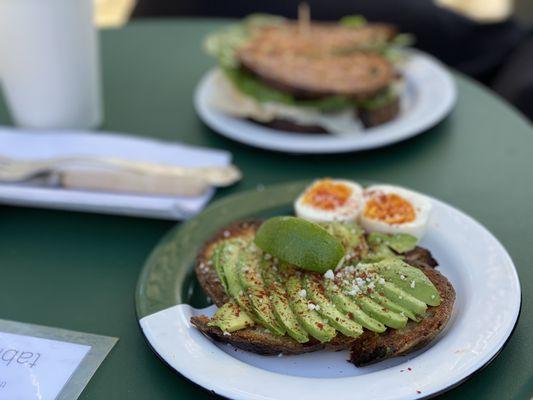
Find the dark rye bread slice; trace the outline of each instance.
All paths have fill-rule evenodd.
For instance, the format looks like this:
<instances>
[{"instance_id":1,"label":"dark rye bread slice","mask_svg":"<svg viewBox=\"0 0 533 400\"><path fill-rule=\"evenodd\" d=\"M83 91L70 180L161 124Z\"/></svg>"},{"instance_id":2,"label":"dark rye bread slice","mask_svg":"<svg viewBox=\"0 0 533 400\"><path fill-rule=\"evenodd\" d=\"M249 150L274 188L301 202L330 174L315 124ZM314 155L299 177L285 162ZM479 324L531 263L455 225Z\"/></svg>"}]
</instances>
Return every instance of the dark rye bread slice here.
<instances>
[{"instance_id":1,"label":"dark rye bread slice","mask_svg":"<svg viewBox=\"0 0 533 400\"><path fill-rule=\"evenodd\" d=\"M400 100L398 96L391 101L383 106L370 109L361 109L356 112L362 123L365 128L369 128L377 126L393 120L400 113ZM251 119L253 122L278 130L287 131L295 133L320 134L328 134L328 131L324 127L317 125L303 125L284 119L275 119L269 122L262 122Z\"/></svg>"},{"instance_id":2,"label":"dark rye bread slice","mask_svg":"<svg viewBox=\"0 0 533 400\"><path fill-rule=\"evenodd\" d=\"M358 366L398 355L404 355L425 345L445 326L451 314L455 297L454 289L445 277L433 268L437 265L428 250L419 247L405 255L405 261L422 270L438 289L443 301L438 307L429 307L426 318L418 324L411 322L401 332L390 329L381 335L366 331L360 338L349 338L340 334L330 343L323 344L313 339L302 345L287 336L281 337L274 335L261 326L257 326L234 332L230 335L224 334L219 328L206 326L210 318L203 316L191 317L191 323L208 336L218 341L229 343L241 349L265 355L284 354L300 354L326 348L332 350L352 349L351 361ZM217 306L221 306L229 300L222 286L214 268L209 262L216 244L225 239L232 237L249 237L254 235L261 222L260 220L234 223L221 230L203 247L198 256L195 271L201 286Z\"/></svg>"},{"instance_id":3,"label":"dark rye bread slice","mask_svg":"<svg viewBox=\"0 0 533 400\"><path fill-rule=\"evenodd\" d=\"M266 329L259 325L235 332L230 335L225 335L219 328L206 326L210 318L204 316L191 317L192 324L205 334L218 341L230 343L238 348L260 354L268 355L281 354L300 354L326 348L332 350L339 350L348 348L355 339L339 334L333 341L323 344L314 339L304 344L300 344L288 336L279 337L271 333ZM209 261L217 244L223 240L234 237L246 238L254 236L262 221L255 220L233 223L221 230L209 241L203 247L197 257L195 270L198 281L204 290L215 304L219 307L226 303L229 299L220 281L213 265Z\"/></svg>"},{"instance_id":4,"label":"dark rye bread slice","mask_svg":"<svg viewBox=\"0 0 533 400\"><path fill-rule=\"evenodd\" d=\"M400 98L396 96L393 100L381 106L370 109L366 109L362 108L358 109L357 114L363 125L367 128L378 126L388 122L394 119L399 114L400 110Z\"/></svg>"},{"instance_id":5,"label":"dark rye bread slice","mask_svg":"<svg viewBox=\"0 0 533 400\"><path fill-rule=\"evenodd\" d=\"M455 291L449 281L435 269L423 267L422 270L438 289L442 299L441 304L437 307L428 307L425 318L418 323L410 320L404 329L389 329L382 334L378 334L367 330L352 344L350 361L357 366L362 366L377 362L391 357L404 355L422 348L432 341L435 337L446 325L451 315L455 298Z\"/></svg>"},{"instance_id":6,"label":"dark rye bread slice","mask_svg":"<svg viewBox=\"0 0 533 400\"><path fill-rule=\"evenodd\" d=\"M357 50L361 46L373 42L385 42L393 35L390 27L378 25L374 28L366 28L354 29L332 24L311 24L308 31L301 31L294 22L281 25L267 27L259 30L252 39L237 51L237 57L241 65L271 87L291 94L297 99L313 99L335 95L344 95L359 99L367 99L388 87L394 77L394 67L386 58L374 52Z\"/></svg>"}]
</instances>

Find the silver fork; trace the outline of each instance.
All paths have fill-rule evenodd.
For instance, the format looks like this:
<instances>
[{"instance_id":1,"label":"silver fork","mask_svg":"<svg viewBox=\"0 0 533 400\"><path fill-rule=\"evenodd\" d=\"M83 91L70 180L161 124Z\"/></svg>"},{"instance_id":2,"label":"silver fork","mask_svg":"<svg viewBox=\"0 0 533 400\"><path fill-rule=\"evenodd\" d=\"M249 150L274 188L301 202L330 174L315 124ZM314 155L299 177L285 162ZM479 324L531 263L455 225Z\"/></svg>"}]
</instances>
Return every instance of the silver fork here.
<instances>
[{"instance_id":1,"label":"silver fork","mask_svg":"<svg viewBox=\"0 0 533 400\"><path fill-rule=\"evenodd\" d=\"M0 181L14 182L27 180L38 175L58 172L72 166L82 166L107 167L115 170L133 172L142 175L157 175L196 178L201 179L210 185L221 187L230 185L241 179L242 175L239 169L233 165L216 167L184 167L146 162L142 162L110 157L77 156L67 157L59 157L40 160L23 160L0 156Z\"/></svg>"}]
</instances>

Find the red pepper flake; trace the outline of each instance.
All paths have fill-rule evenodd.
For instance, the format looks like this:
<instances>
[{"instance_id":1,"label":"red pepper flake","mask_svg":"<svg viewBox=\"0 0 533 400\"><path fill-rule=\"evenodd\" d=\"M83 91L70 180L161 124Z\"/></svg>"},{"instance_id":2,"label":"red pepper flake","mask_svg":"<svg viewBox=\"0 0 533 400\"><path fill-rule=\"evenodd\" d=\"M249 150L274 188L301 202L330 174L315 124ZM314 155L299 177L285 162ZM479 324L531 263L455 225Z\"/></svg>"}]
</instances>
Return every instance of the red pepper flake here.
<instances>
[{"instance_id":1,"label":"red pepper flake","mask_svg":"<svg viewBox=\"0 0 533 400\"><path fill-rule=\"evenodd\" d=\"M408 367L407 369L408 371L412 371L412 368Z\"/></svg>"},{"instance_id":2,"label":"red pepper flake","mask_svg":"<svg viewBox=\"0 0 533 400\"><path fill-rule=\"evenodd\" d=\"M316 324L317 327L322 330L324 327L324 325L323 324L319 322L319 323Z\"/></svg>"},{"instance_id":3,"label":"red pepper flake","mask_svg":"<svg viewBox=\"0 0 533 400\"><path fill-rule=\"evenodd\" d=\"M373 291L371 288L368 288L367 291L367 293L371 294Z\"/></svg>"},{"instance_id":4,"label":"red pepper flake","mask_svg":"<svg viewBox=\"0 0 533 400\"><path fill-rule=\"evenodd\" d=\"M364 273L360 274L360 278L362 279L366 279L367 278L367 274L363 272Z\"/></svg>"},{"instance_id":5,"label":"red pepper flake","mask_svg":"<svg viewBox=\"0 0 533 400\"><path fill-rule=\"evenodd\" d=\"M349 312L347 313L349 314L347 314L350 319L352 319L354 317L353 313Z\"/></svg>"},{"instance_id":6,"label":"red pepper flake","mask_svg":"<svg viewBox=\"0 0 533 400\"><path fill-rule=\"evenodd\" d=\"M416 390L417 395L418 394L419 394L423 393L419 390Z\"/></svg>"}]
</instances>

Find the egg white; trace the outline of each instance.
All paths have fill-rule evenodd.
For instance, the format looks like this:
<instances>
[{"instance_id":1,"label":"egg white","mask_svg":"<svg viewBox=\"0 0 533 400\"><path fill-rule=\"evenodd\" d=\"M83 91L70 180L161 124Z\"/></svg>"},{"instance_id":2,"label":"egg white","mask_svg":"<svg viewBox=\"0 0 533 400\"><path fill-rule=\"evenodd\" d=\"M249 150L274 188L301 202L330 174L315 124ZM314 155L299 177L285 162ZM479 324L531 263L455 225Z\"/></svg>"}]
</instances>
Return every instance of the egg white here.
<instances>
[{"instance_id":1,"label":"egg white","mask_svg":"<svg viewBox=\"0 0 533 400\"><path fill-rule=\"evenodd\" d=\"M312 183L296 200L294 204L295 213L299 217L314 222L351 221L356 221L362 209L363 201L363 191L361 186L353 181L338 179L331 179L332 182L344 184L351 190L351 194L344 205L331 210L325 210L315 207L312 205L304 203L304 198L306 194L313 186L322 180L318 180Z\"/></svg>"},{"instance_id":2,"label":"egg white","mask_svg":"<svg viewBox=\"0 0 533 400\"><path fill-rule=\"evenodd\" d=\"M365 189L364 194L364 204L361 210L360 217L360 223L364 229L370 232L378 232L390 234L404 233L409 234L420 239L425 233L428 223L432 207L431 202L427 197L421 194L401 187L390 185L374 185ZM369 218L364 215L365 204L373 197L372 192L377 192L385 194L395 194L401 197L412 205L415 211L415 217L414 221L403 223L393 224L383 221Z\"/></svg>"}]
</instances>

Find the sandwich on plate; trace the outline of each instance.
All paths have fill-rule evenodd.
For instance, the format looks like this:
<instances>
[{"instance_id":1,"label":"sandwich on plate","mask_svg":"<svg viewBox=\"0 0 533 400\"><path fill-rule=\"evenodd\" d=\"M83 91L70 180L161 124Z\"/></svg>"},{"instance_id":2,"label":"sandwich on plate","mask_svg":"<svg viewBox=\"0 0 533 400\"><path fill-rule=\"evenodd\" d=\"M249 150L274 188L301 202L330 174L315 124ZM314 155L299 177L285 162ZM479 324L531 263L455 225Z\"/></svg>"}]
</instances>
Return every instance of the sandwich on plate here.
<instances>
[{"instance_id":1,"label":"sandwich on plate","mask_svg":"<svg viewBox=\"0 0 533 400\"><path fill-rule=\"evenodd\" d=\"M288 215L262 220L236 222L224 228L204 245L198 256L195 271L201 286L219 308L213 316L193 316L190 322L213 340L229 343L238 348L265 355L298 354L320 350L350 350L350 361L358 366L405 354L426 346L446 325L451 315L455 298L455 291L449 280L436 269L437 263L428 250L419 246L418 241L424 234L431 210L431 200L420 194L397 186L375 185L364 189L354 181L323 179L315 181L294 202L295 216Z\"/></svg>"},{"instance_id":2,"label":"sandwich on plate","mask_svg":"<svg viewBox=\"0 0 533 400\"><path fill-rule=\"evenodd\" d=\"M301 15L297 21L269 15L251 15L237 24L225 27L209 35L205 42L206 51L219 61L215 79L217 89L212 95L211 106L227 114L285 131L312 133L347 133L382 124L392 120L399 115L402 81L399 66L403 54L399 49L411 41L410 35L399 35L394 26L382 23L370 23L360 16L343 17L339 22L313 22Z\"/></svg>"}]
</instances>

